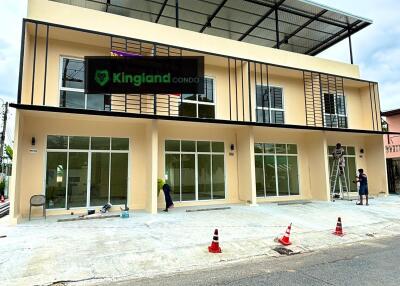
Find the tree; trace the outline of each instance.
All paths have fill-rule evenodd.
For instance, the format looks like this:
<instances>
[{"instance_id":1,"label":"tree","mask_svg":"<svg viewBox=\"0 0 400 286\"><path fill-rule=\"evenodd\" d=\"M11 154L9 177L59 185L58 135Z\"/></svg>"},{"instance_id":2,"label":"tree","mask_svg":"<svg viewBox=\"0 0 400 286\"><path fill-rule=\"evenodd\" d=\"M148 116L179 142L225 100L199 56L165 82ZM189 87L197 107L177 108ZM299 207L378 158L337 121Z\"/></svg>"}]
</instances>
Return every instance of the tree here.
<instances>
[{"instance_id":1,"label":"tree","mask_svg":"<svg viewBox=\"0 0 400 286\"><path fill-rule=\"evenodd\" d=\"M6 145L5 148L5 152L9 159L12 160L13 158L13 150L11 146L10 145Z\"/></svg>"}]
</instances>

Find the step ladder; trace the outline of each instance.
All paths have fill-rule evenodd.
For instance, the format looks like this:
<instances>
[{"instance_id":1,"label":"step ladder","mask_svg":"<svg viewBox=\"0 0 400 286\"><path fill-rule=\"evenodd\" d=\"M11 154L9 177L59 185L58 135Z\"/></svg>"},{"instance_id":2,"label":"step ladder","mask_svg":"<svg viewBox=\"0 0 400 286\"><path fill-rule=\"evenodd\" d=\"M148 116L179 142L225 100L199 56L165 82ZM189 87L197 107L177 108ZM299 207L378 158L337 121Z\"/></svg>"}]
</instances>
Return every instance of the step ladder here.
<instances>
[{"instance_id":1,"label":"step ladder","mask_svg":"<svg viewBox=\"0 0 400 286\"><path fill-rule=\"evenodd\" d=\"M338 195L340 199L344 199L344 194L346 193L348 199L350 198L346 175L344 169L342 175L340 172L339 159L335 158L333 161L331 170L330 179L330 184L331 190L330 194L332 202L333 200L334 202ZM336 187L339 182L339 192L336 192Z\"/></svg>"}]
</instances>

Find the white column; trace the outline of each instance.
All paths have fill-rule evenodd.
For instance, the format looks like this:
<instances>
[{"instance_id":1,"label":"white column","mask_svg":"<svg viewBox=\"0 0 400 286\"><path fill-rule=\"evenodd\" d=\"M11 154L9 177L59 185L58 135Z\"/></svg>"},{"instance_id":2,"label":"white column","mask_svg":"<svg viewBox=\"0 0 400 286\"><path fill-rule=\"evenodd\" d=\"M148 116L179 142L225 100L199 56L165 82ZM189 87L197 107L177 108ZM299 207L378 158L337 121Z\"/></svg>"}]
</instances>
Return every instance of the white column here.
<instances>
[{"instance_id":1,"label":"white column","mask_svg":"<svg viewBox=\"0 0 400 286\"><path fill-rule=\"evenodd\" d=\"M23 144L21 143L23 131L22 128L23 128L21 111L17 109L16 110L15 122L14 141L13 159L12 166L12 175L10 179L9 188L10 212L11 222L14 224L18 223L18 219L20 218L20 190L19 186L20 186L21 162L21 156L18 154L23 151L21 149Z\"/></svg>"},{"instance_id":2,"label":"white column","mask_svg":"<svg viewBox=\"0 0 400 286\"><path fill-rule=\"evenodd\" d=\"M237 154L238 158L237 162L238 166L238 180L239 196L242 200L246 200L252 206L256 205L256 193L255 170L254 145L254 138L253 127L246 126L238 129L237 134Z\"/></svg>"},{"instance_id":3,"label":"white column","mask_svg":"<svg viewBox=\"0 0 400 286\"><path fill-rule=\"evenodd\" d=\"M152 214L157 214L157 196L158 192L157 187L158 163L158 128L156 120L152 120L150 124L147 129L148 151L147 174L148 174L147 179L148 180L147 184L147 195L146 210Z\"/></svg>"}]
</instances>

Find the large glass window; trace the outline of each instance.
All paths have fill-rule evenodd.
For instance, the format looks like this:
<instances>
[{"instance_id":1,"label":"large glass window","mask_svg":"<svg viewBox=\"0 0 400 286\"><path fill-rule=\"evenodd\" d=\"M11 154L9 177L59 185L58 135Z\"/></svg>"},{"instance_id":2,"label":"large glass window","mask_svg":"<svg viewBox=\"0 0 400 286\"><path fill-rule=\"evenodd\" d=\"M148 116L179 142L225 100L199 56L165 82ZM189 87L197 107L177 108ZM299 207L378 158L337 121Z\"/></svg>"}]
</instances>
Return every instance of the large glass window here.
<instances>
[{"instance_id":1,"label":"large glass window","mask_svg":"<svg viewBox=\"0 0 400 286\"><path fill-rule=\"evenodd\" d=\"M342 95L338 95L329 93L325 93L324 96L323 106L324 112L324 123L326 127L330 127L347 128L347 118L345 104L345 97Z\"/></svg>"},{"instance_id":2,"label":"large glass window","mask_svg":"<svg viewBox=\"0 0 400 286\"><path fill-rule=\"evenodd\" d=\"M203 118L215 118L215 96L214 91L215 87L213 78L207 78L207 76L204 80L204 85L205 89L203 94L182 94L182 100L179 107L179 115L181 116Z\"/></svg>"},{"instance_id":3,"label":"large glass window","mask_svg":"<svg viewBox=\"0 0 400 286\"><path fill-rule=\"evenodd\" d=\"M283 124L285 120L284 119L283 89L280 87L268 86L256 85L256 122Z\"/></svg>"},{"instance_id":4,"label":"large glass window","mask_svg":"<svg viewBox=\"0 0 400 286\"><path fill-rule=\"evenodd\" d=\"M67 152L47 152L46 177L46 208L60 208L65 207L66 201L66 193L67 171Z\"/></svg>"},{"instance_id":5,"label":"large glass window","mask_svg":"<svg viewBox=\"0 0 400 286\"><path fill-rule=\"evenodd\" d=\"M352 192L357 192L357 185L353 183L352 182L357 174L356 160L355 147L353 146L342 146L342 147L345 151L344 157L345 159L345 172L347 183L348 189ZM329 170L329 174L331 174L331 170L333 162L333 159L332 154L335 148L335 146L328 146L328 150ZM336 192L339 192L339 188L340 188L339 184L336 184Z\"/></svg>"},{"instance_id":6,"label":"large glass window","mask_svg":"<svg viewBox=\"0 0 400 286\"><path fill-rule=\"evenodd\" d=\"M46 195L47 208L67 208L97 206L101 206L108 202L112 204L125 204L127 201L128 177L128 162L129 142L129 138L90 137L80 136L60 136L48 135L47 140Z\"/></svg>"},{"instance_id":7,"label":"large glass window","mask_svg":"<svg viewBox=\"0 0 400 286\"><path fill-rule=\"evenodd\" d=\"M98 110L103 110L110 111L111 98L110 95L98 94L84 94L84 80L85 76L84 65L84 61L80 59L62 57L61 65L60 96L60 107L74 108Z\"/></svg>"},{"instance_id":8,"label":"large glass window","mask_svg":"<svg viewBox=\"0 0 400 286\"><path fill-rule=\"evenodd\" d=\"M179 201L205 200L218 199L225 199L225 175L224 152L224 142L195 141L165 140L165 169L166 181L170 184L174 200Z\"/></svg>"},{"instance_id":9,"label":"large glass window","mask_svg":"<svg viewBox=\"0 0 400 286\"><path fill-rule=\"evenodd\" d=\"M255 153L256 192L257 197L286 196L295 195L299 195L298 161L297 150L297 145L293 144L256 143L254 147Z\"/></svg>"}]
</instances>

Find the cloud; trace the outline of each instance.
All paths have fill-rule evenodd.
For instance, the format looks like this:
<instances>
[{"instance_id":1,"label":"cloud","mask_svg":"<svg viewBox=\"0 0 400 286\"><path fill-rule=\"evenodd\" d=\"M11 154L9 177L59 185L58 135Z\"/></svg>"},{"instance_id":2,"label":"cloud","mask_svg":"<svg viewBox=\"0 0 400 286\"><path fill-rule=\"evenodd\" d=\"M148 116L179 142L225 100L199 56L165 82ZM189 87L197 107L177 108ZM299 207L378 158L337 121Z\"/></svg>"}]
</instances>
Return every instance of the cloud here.
<instances>
[{"instance_id":1,"label":"cloud","mask_svg":"<svg viewBox=\"0 0 400 286\"><path fill-rule=\"evenodd\" d=\"M398 12L400 8L400 1L390 0L372 1L358 0L346 1L324 0L318 0L318 2L334 7L359 16L373 20L373 24L353 36L352 40L355 65L356 64L360 65L361 78L374 81L379 82L381 103L382 110L394 109L400 107L399 86L398 80L400 76L400 26L398 22ZM348 39L320 54L320 57L349 62L349 56Z\"/></svg>"}]
</instances>

